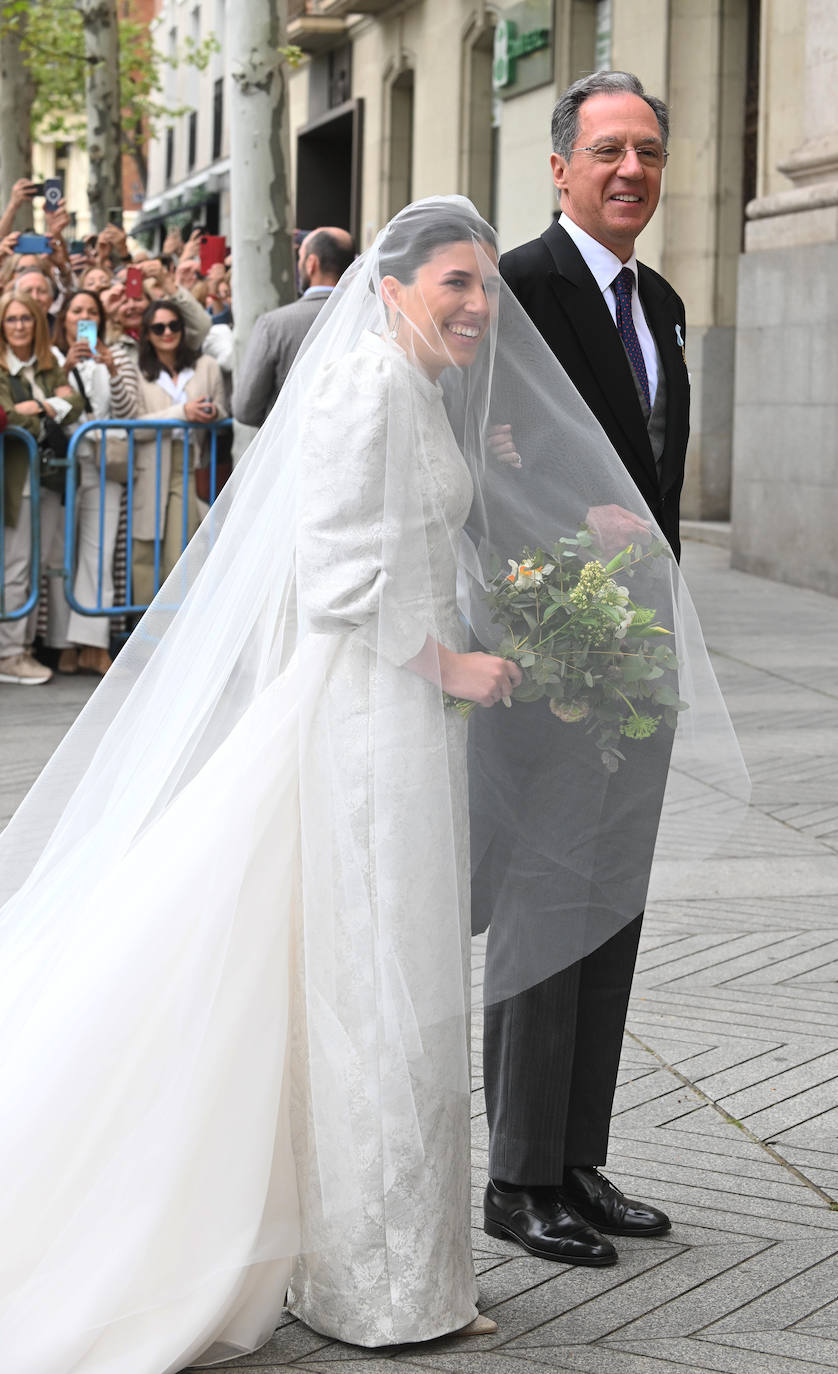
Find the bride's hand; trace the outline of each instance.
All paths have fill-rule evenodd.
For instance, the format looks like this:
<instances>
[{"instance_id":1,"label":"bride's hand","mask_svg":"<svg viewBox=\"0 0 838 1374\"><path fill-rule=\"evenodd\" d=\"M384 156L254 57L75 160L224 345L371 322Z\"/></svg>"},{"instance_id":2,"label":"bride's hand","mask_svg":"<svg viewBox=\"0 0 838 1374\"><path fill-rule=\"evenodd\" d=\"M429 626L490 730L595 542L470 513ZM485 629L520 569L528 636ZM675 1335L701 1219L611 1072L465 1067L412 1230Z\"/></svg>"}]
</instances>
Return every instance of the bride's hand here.
<instances>
[{"instance_id":1,"label":"bride's hand","mask_svg":"<svg viewBox=\"0 0 838 1374\"><path fill-rule=\"evenodd\" d=\"M455 653L440 646L439 651L440 680L443 690L454 697L471 701L485 707L490 707L510 695L511 691L522 681L522 674L518 665L509 660L481 652Z\"/></svg>"}]
</instances>

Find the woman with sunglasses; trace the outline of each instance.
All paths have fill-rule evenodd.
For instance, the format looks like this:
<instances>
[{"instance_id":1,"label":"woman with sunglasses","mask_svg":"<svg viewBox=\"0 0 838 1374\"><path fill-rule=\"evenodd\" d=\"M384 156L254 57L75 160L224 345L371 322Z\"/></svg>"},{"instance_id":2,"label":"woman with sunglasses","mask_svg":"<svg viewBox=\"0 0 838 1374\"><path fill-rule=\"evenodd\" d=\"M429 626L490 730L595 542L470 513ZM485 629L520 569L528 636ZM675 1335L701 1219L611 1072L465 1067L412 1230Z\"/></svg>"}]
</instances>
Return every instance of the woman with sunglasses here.
<instances>
[{"instance_id":1,"label":"woman with sunglasses","mask_svg":"<svg viewBox=\"0 0 838 1374\"><path fill-rule=\"evenodd\" d=\"M162 430L158 451L154 429L136 431L137 453L133 508L133 602L141 606L149 603L172 569L201 520L191 473L208 447L208 436L204 436L199 446L187 440L187 430ZM139 342L140 390L137 413L141 418L165 420L179 419L204 424L226 418L222 375L218 364L210 357L195 353L185 342L185 320L178 303L172 300L153 301L143 314ZM159 456L159 522L157 518L157 452ZM159 561L154 554L159 541Z\"/></svg>"}]
</instances>

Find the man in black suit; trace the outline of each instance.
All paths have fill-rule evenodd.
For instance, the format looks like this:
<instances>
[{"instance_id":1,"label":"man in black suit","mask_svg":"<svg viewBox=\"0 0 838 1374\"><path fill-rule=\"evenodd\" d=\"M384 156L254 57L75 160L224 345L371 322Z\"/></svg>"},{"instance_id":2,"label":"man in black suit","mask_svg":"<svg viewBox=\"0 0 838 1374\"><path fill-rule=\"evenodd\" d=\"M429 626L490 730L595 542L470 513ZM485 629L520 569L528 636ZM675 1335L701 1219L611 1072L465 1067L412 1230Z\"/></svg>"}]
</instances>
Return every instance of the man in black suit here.
<instances>
[{"instance_id":1,"label":"man in black suit","mask_svg":"<svg viewBox=\"0 0 838 1374\"><path fill-rule=\"evenodd\" d=\"M674 551L679 552L678 511L688 433L689 388L684 353L685 307L665 279L635 260L635 240L658 206L668 133L668 111L629 73L596 73L573 84L554 107L552 168L562 215L537 239L501 256L500 271L608 436ZM654 1236L670 1230L664 1212L627 1197L595 1167L604 1163L622 1038L643 913L582 958L520 994L486 1005L483 1066L490 1131L490 1180L485 1199L485 1229L546 1258L591 1266L615 1263L617 1252L605 1235ZM532 814L560 810L559 791L588 807L592 815L617 817L642 804L648 817L647 835L636 856L642 891L648 878L671 740L654 740L660 763L655 783L642 800L632 793L630 768L621 769L597 792L596 765L584 751L591 747L524 711L477 713L473 735L474 818L479 815L480 759L503 757ZM534 906L554 903L557 920L572 907L575 873L544 868L550 840L523 855L512 852L499 831L474 874L473 899L477 929L491 907L497 950L517 921L526 921ZM590 509L587 519L602 547L616 550L646 534L644 521L615 504ZM493 932L490 928L486 980L492 978ZM579 834L597 827L575 818Z\"/></svg>"}]
</instances>

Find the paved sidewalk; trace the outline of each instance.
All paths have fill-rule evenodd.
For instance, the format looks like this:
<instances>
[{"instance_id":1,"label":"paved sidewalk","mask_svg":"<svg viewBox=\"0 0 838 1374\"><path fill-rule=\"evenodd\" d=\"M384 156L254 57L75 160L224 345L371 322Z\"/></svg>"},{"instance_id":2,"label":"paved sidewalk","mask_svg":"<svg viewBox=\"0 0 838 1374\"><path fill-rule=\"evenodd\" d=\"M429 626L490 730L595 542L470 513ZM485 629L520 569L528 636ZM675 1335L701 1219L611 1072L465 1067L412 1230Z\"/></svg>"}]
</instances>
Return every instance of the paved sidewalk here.
<instances>
[{"instance_id":1,"label":"paved sidewalk","mask_svg":"<svg viewBox=\"0 0 838 1374\"><path fill-rule=\"evenodd\" d=\"M599 1374L662 1374L666 1371L728 1371L745 1374L794 1374L838 1368L838 1042L838 782L838 600L730 571L724 548L688 541L683 564L753 779L755 796L747 824L715 858L687 877L664 871L648 913L624 1048L607 1172L627 1190L664 1206L675 1222L671 1234L651 1241L619 1241L620 1263L610 1270L584 1270L550 1264L485 1235L480 1224L487 1140L480 1083L479 1016L475 1025L474 1156L474 1245L484 1309L500 1323L496 1337L445 1340L387 1351L365 1351L326 1340L290 1319L263 1350L220 1370L267 1374L279 1370L359 1374L392 1368L501 1374L537 1374L545 1369ZM1 825L90 689L78 678L27 691L0 685Z\"/></svg>"}]
</instances>

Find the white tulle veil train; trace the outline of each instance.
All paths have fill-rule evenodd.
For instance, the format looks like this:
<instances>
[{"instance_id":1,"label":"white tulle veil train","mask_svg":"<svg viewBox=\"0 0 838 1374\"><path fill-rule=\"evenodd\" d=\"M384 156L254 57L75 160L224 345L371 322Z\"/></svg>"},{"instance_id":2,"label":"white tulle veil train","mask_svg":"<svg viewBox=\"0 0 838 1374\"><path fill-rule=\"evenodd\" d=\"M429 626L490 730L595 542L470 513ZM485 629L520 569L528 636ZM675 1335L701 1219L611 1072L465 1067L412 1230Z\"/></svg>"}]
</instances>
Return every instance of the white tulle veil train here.
<instances>
[{"instance_id":1,"label":"white tulle veil train","mask_svg":"<svg viewBox=\"0 0 838 1374\"><path fill-rule=\"evenodd\" d=\"M359 1095L380 1124L381 1192L425 1148L414 1098L430 1089L467 1099L468 976L462 942L464 806L452 772L452 710L438 687L402 667L429 641L447 642L438 584L440 566L459 568L461 629L492 648L497 637L482 595L492 557L517 559L523 546L574 535L592 505L617 504L654 523L602 431L497 275L493 233L461 197L423 200L399 214L344 277L312 329L272 413L141 623L0 839L0 1100L4 1101L0 1352L16 1374L157 1374L144 1343L165 1326L165 1341L152 1349L161 1371L250 1350L269 1336L301 1237L287 1105L293 1036L304 1026L313 1151L324 1210L351 1229L358 1204L358 1146L351 1127ZM727 832L747 793L743 767L689 598L673 559L662 557L639 575L634 595L673 630L683 710L675 733L660 843L675 862L706 852ZM505 933L504 973L488 995L508 996L592 949L642 907L648 875L636 858L651 842L643 805L609 810L607 768L593 769L589 812L602 818L593 844L565 826L548 826L539 842L575 879L571 923L537 912L528 930ZM492 303L490 325L470 367L452 365L442 377L448 414L474 487L467 536L438 486L418 339L438 350L450 346L433 317L396 326L380 282L408 271L438 234L471 242ZM526 794L483 749L472 856L478 868L499 825L512 845L517 826L536 833L544 818L526 814ZM660 756L637 741L623 774L638 799L663 793ZM350 640L369 656L364 696L348 701L333 667ZM498 423L510 424L523 462L515 471L500 466L490 436ZM372 358L346 408L346 361L362 349ZM427 1046L453 1026L460 1050L441 1061ZM345 751L349 720L358 749Z\"/></svg>"}]
</instances>

